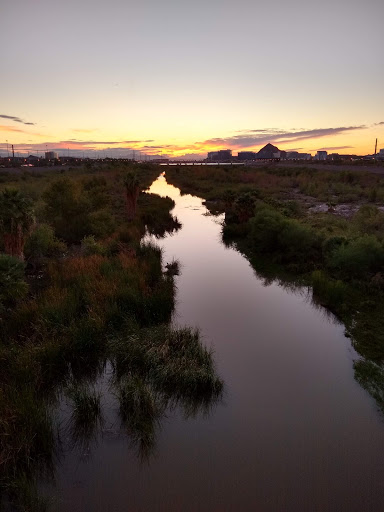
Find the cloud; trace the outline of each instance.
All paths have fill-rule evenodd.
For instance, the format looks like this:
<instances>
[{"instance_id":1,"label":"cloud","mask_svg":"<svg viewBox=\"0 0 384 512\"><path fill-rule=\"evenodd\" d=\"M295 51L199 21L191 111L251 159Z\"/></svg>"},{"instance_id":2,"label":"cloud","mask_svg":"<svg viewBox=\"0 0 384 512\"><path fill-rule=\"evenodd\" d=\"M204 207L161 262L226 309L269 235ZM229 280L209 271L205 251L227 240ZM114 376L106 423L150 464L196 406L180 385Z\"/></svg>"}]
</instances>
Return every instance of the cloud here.
<instances>
[{"instance_id":1,"label":"cloud","mask_svg":"<svg viewBox=\"0 0 384 512\"><path fill-rule=\"evenodd\" d=\"M384 121L376 123L375 122L375 126L380 125L384 125Z\"/></svg>"},{"instance_id":2,"label":"cloud","mask_svg":"<svg viewBox=\"0 0 384 512\"><path fill-rule=\"evenodd\" d=\"M236 149L253 147L263 145L269 142L273 144L283 144L289 142L295 142L305 140L316 139L329 136L333 136L350 131L366 129L366 125L330 128L312 129L313 130L286 131L273 129L259 130L250 130L241 135L237 135L225 138L214 138L206 140L202 143L196 142L197 145L220 147L226 147Z\"/></svg>"},{"instance_id":3,"label":"cloud","mask_svg":"<svg viewBox=\"0 0 384 512\"><path fill-rule=\"evenodd\" d=\"M2 114L0 114L0 118L2 118L27 125L35 125L35 123L29 122L27 122L16 116L10 116Z\"/></svg>"},{"instance_id":4,"label":"cloud","mask_svg":"<svg viewBox=\"0 0 384 512\"><path fill-rule=\"evenodd\" d=\"M30 133L24 130L9 126L4 125L0 125L0 131L9 132Z\"/></svg>"},{"instance_id":5,"label":"cloud","mask_svg":"<svg viewBox=\"0 0 384 512\"><path fill-rule=\"evenodd\" d=\"M348 149L355 148L352 146L338 146L336 147L327 147L312 149L309 151L328 151L335 150Z\"/></svg>"},{"instance_id":6,"label":"cloud","mask_svg":"<svg viewBox=\"0 0 384 512\"><path fill-rule=\"evenodd\" d=\"M144 140L140 141L140 140L127 141L123 141L123 143L131 144L135 144L150 143L155 141L151 139L149 140Z\"/></svg>"},{"instance_id":7,"label":"cloud","mask_svg":"<svg viewBox=\"0 0 384 512\"><path fill-rule=\"evenodd\" d=\"M114 145L123 143L120 141L81 141L74 139L70 140L60 141L59 144L69 144L82 146L87 147L85 146L102 145Z\"/></svg>"}]
</instances>

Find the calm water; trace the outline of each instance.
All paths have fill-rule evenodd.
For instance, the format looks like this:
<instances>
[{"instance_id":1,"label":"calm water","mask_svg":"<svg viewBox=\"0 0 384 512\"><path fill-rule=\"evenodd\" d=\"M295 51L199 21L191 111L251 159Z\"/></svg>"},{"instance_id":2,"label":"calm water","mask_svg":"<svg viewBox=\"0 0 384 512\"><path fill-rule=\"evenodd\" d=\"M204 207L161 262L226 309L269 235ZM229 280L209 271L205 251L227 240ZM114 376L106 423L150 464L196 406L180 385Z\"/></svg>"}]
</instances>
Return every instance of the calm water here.
<instances>
[{"instance_id":1,"label":"calm water","mask_svg":"<svg viewBox=\"0 0 384 512\"><path fill-rule=\"evenodd\" d=\"M222 217L209 216L200 198L181 195L161 177L151 186L151 192L172 197L176 202L174 213L184 226L178 233L160 240L167 261L177 258L181 264L181 275L177 277L177 304L174 321L177 325L199 326L206 344L214 349L218 372L225 382L225 398L209 415L187 420L177 411L169 413L160 430L155 454L148 462L140 463L134 448L120 431L114 396L107 393L103 403L106 420L98 444L90 450L69 450L57 470L58 510L62 512L92 511L216 511L297 512L384 511L384 423L372 399L354 380L352 364L356 355L344 333L343 327L312 306L305 293L287 291L277 284L265 286L242 255L222 244L220 234ZM100 386L108 388L106 375ZM68 411L62 410L63 421Z\"/></svg>"}]
</instances>

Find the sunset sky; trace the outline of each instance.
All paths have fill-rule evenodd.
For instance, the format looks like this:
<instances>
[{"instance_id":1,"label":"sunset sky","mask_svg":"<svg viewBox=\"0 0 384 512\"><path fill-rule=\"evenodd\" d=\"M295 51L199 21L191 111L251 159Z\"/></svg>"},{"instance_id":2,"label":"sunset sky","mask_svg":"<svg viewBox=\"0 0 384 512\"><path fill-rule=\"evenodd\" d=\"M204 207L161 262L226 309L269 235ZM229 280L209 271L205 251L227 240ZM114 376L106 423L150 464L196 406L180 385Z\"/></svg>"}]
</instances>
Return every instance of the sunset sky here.
<instances>
[{"instance_id":1,"label":"sunset sky","mask_svg":"<svg viewBox=\"0 0 384 512\"><path fill-rule=\"evenodd\" d=\"M379 139L378 148L384 148L384 0L278 0L272 1L234 0L0 0L1 93L0 104L0 154L6 154L6 142L15 145L16 152L31 153L51 149L62 153L96 155L102 150L109 156L131 156L132 149L150 155L204 155L213 149L257 150L270 141L282 149L314 153L320 149L342 153L373 154L375 138Z\"/></svg>"}]
</instances>

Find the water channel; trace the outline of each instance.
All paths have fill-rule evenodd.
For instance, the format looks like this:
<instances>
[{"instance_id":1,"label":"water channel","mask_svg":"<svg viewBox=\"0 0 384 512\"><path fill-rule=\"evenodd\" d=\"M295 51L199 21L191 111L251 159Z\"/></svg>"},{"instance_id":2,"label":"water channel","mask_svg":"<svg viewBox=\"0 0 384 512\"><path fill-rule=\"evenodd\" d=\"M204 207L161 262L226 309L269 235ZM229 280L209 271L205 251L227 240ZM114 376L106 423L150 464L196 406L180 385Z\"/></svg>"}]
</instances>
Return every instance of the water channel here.
<instances>
[{"instance_id":1,"label":"water channel","mask_svg":"<svg viewBox=\"0 0 384 512\"><path fill-rule=\"evenodd\" d=\"M302 512L384 511L384 422L372 398L354 380L352 364L357 355L344 335L344 327L311 303L305 290L291 290L257 276L247 260L233 248L226 247L221 241L221 216L210 216L201 199L187 195L183 196L161 176L151 185L150 192L173 198L177 204L173 213L183 225L182 230L156 241L164 250L164 261L180 260L181 274L176 277L177 299L174 322L178 326L195 326L200 329L205 343L213 348L217 370L225 383L224 398L209 414L186 419L179 410L170 411L159 431L155 452L148 461L141 462L132 446L119 430L114 397L106 392L103 403L107 419L97 444L88 451L71 450L58 466L56 480L57 508L60 512L209 511Z\"/></svg>"}]
</instances>

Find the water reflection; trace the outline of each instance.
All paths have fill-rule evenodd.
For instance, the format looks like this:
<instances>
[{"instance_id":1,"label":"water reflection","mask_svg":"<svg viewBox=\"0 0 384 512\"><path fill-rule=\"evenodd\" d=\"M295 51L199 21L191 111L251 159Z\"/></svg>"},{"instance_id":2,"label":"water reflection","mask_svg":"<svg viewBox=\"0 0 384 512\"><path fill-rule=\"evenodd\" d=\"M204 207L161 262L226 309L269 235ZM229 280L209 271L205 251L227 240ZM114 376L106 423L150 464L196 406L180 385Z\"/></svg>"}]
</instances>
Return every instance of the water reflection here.
<instances>
[{"instance_id":1,"label":"water reflection","mask_svg":"<svg viewBox=\"0 0 384 512\"><path fill-rule=\"evenodd\" d=\"M185 418L192 418L200 414L207 416L222 398L223 382L216 374L212 354L200 342L198 332L187 329L174 330L166 325L154 328L143 329L129 335L111 340L109 344L109 356L108 361L109 375L105 374L100 377L107 379L107 385L103 385L104 393L112 394L117 398L121 423L125 430L131 444L137 451L138 457L143 460L153 455L156 445L156 434L168 412L178 408L183 412ZM101 402L102 398L102 390L94 388L99 384L95 373L95 380L81 376L78 380L72 373L72 383L65 391L70 411L69 421L65 428L67 442L64 450L78 448L86 452L100 437L104 424ZM105 366L105 360L101 360L99 368Z\"/></svg>"},{"instance_id":2,"label":"water reflection","mask_svg":"<svg viewBox=\"0 0 384 512\"><path fill-rule=\"evenodd\" d=\"M343 326L346 330L346 334L351 338L352 345L361 358L353 362L356 381L371 394L380 409L384 412L384 353L383 332L382 328L384 315L381 304L369 304L368 308L363 306L365 302L361 301L359 310L355 309L352 304L349 310L342 311L342 318L337 312L323 305L327 302L320 289L316 290L303 284L302 279L288 272L281 266L269 263L266 259L248 256L242 241L237 241L227 236L223 236L223 243L228 247L240 252L244 258L248 259L254 270L256 276L265 287L276 284L283 289L303 297L308 304L319 312L323 318L335 325Z\"/></svg>"}]
</instances>

